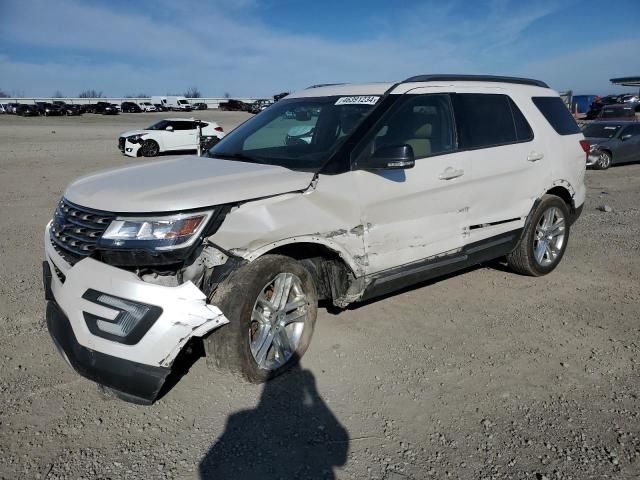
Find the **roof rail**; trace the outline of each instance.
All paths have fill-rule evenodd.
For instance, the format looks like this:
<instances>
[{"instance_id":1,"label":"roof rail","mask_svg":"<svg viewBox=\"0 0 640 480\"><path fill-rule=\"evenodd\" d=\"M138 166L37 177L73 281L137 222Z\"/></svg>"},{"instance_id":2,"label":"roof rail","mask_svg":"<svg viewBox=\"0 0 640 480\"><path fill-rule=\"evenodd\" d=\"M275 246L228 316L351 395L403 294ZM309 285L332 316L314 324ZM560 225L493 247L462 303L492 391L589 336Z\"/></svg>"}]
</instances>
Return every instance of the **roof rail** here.
<instances>
[{"instance_id":1,"label":"roof rail","mask_svg":"<svg viewBox=\"0 0 640 480\"><path fill-rule=\"evenodd\" d=\"M306 87L306 89L310 89L323 87L330 86L345 85L344 81L343 83L333 83L317 84Z\"/></svg>"},{"instance_id":2,"label":"roof rail","mask_svg":"<svg viewBox=\"0 0 640 480\"><path fill-rule=\"evenodd\" d=\"M464 74L460 75L456 74L428 74L426 75L419 75L408 78L400 83L417 82L444 81L466 81L489 82L494 82L520 84L549 88L549 87L546 83L539 80L525 78L504 76L482 75L468 75Z\"/></svg>"}]
</instances>

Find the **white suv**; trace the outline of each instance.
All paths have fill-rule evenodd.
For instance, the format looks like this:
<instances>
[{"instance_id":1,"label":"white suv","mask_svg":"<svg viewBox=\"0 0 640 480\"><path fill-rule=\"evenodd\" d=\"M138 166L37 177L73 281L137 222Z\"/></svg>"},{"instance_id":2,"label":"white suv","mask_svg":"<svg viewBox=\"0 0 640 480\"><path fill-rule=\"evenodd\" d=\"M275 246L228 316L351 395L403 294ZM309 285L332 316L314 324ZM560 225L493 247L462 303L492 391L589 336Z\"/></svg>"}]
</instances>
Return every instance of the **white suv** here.
<instances>
[{"instance_id":1,"label":"white suv","mask_svg":"<svg viewBox=\"0 0 640 480\"><path fill-rule=\"evenodd\" d=\"M209 151L208 156L167 160L89 175L69 185L46 231L44 272L49 332L67 360L81 374L114 390L125 399L150 403L156 398L179 353L192 342L203 342L210 366L241 373L251 381L264 381L293 365L310 345L319 299L341 307L488 260L504 256L515 272L536 276L547 274L559 264L567 246L571 224L580 214L585 197L584 176L588 145L558 94L539 81L506 77L426 75L395 83L320 86L291 94L237 128Z\"/></svg>"}]
</instances>

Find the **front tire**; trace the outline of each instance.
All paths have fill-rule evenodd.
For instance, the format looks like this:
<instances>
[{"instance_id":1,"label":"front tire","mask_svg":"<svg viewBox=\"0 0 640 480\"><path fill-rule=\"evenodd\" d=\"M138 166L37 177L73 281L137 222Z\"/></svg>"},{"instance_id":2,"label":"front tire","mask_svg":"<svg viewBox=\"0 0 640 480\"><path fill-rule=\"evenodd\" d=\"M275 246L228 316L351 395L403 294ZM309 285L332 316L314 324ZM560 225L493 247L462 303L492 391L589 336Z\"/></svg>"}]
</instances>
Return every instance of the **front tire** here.
<instances>
[{"instance_id":1,"label":"front tire","mask_svg":"<svg viewBox=\"0 0 640 480\"><path fill-rule=\"evenodd\" d=\"M145 140L141 148L141 152L144 157L152 157L157 156L160 150L158 143L153 140Z\"/></svg>"},{"instance_id":2,"label":"front tire","mask_svg":"<svg viewBox=\"0 0 640 480\"><path fill-rule=\"evenodd\" d=\"M548 274L555 269L561 260L565 252L570 233L569 216L569 209L565 201L554 195L544 195L532 215L531 220L526 227L524 232L516 247L507 257L507 261L510 267L515 271L522 274L532 276L540 276Z\"/></svg>"},{"instance_id":3,"label":"front tire","mask_svg":"<svg viewBox=\"0 0 640 480\"><path fill-rule=\"evenodd\" d=\"M261 383L282 373L298 362L309 346L317 317L317 292L312 276L300 263L288 257L277 255L266 255L239 269L220 285L212 295L210 303L219 307L230 322L204 340L208 364L216 370L238 374L255 383Z\"/></svg>"}]
</instances>

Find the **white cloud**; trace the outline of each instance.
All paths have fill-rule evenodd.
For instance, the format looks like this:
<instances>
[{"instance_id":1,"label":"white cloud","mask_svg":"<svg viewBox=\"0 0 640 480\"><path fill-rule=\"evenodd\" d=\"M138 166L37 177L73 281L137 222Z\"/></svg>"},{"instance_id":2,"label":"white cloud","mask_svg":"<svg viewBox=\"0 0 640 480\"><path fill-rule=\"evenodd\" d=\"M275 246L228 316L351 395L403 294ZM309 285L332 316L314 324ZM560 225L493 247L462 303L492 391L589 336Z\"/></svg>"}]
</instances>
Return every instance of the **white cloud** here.
<instances>
[{"instance_id":1,"label":"white cloud","mask_svg":"<svg viewBox=\"0 0 640 480\"><path fill-rule=\"evenodd\" d=\"M30 61L6 55L0 58L0 70L4 71L3 88L10 90L17 87L32 95L49 95L58 88L71 96L86 88L95 88L113 96L142 91L152 93L179 92L195 84L207 95L271 95L283 90L301 88L311 84L340 81L396 80L416 74L433 72L523 74L564 82L553 62L569 62L580 71L576 63L593 60L589 55L565 56L547 61L527 61L514 46L536 22L555 11L558 5L548 2L523 6L510 0L493 0L476 19L463 14L468 5L460 0L449 1L444 7L434 0L415 8L397 8L386 18L369 17L364 20L371 33L365 37L342 42L312 34L297 34L274 29L260 20L255 0L200 2L165 0L116 9L72 0L47 1L33 0L5 4L3 35L14 43L53 53L47 62ZM47 12L47 15L29 16L32 11ZM29 29L23 28L24 18L29 18Z\"/></svg>"}]
</instances>

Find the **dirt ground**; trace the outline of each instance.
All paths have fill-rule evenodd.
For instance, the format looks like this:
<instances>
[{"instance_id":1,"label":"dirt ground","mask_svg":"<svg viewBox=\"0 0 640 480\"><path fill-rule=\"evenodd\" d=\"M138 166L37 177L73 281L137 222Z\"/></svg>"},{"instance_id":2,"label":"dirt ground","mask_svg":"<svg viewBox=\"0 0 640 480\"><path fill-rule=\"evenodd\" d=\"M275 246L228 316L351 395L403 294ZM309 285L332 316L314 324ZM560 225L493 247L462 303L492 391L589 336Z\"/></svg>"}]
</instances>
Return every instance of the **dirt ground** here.
<instances>
[{"instance_id":1,"label":"dirt ground","mask_svg":"<svg viewBox=\"0 0 640 480\"><path fill-rule=\"evenodd\" d=\"M515 275L497 264L480 267L336 313L321 309L312 343L299 369L261 387L211 373L201 358L165 397L152 406L138 406L103 396L94 384L74 374L55 349L45 328L41 273L43 230L66 185L80 174L139 161L122 157L115 142L119 132L152 123L163 114L125 114L114 118L88 114L71 118L0 118L0 479L150 478L372 478L393 480L431 478L492 479L638 479L640 470L640 164L587 172L588 196L583 215L572 230L567 253L558 269L542 279ZM209 111L194 116L218 121L227 131L245 118L246 114ZM605 213L597 208L606 204L614 210Z\"/></svg>"}]
</instances>

